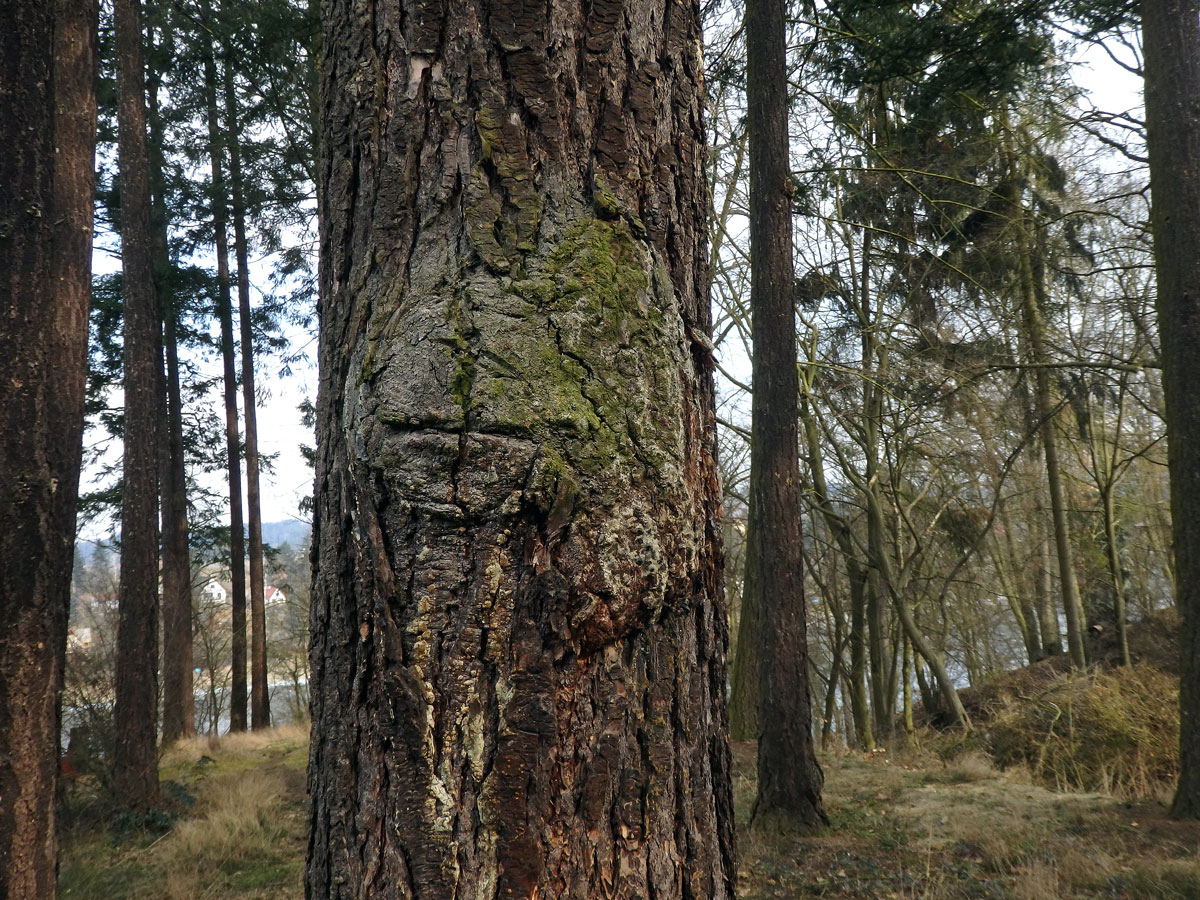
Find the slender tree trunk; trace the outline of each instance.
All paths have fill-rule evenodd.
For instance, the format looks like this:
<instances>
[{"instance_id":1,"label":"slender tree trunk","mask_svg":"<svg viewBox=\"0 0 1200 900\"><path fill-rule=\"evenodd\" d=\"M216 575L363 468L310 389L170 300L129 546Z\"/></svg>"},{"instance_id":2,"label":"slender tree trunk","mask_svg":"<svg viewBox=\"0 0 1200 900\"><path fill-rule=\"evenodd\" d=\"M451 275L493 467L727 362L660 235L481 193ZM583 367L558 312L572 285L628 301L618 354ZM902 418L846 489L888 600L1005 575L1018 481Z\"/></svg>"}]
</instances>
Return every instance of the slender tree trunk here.
<instances>
[{"instance_id":1,"label":"slender tree trunk","mask_svg":"<svg viewBox=\"0 0 1200 900\"><path fill-rule=\"evenodd\" d=\"M114 726L113 787L117 802L131 810L147 810L156 801L158 786L157 752L158 476L159 407L158 300L154 281L152 237L150 230L150 170L146 142L146 111L142 56L140 0L115 0L114 24L117 64L121 228L124 311L124 455L121 522L121 553Z\"/></svg>"},{"instance_id":2,"label":"slender tree trunk","mask_svg":"<svg viewBox=\"0 0 1200 900\"><path fill-rule=\"evenodd\" d=\"M880 469L878 455L879 432L882 415L882 391L876 370L877 361L882 357L877 330L878 318L874 313L871 290L872 256L872 231L868 226L863 233L861 277L859 294L863 404L864 489L874 494L876 502L882 502L879 493ZM885 604L880 579L880 568L876 560L887 551L883 543L882 520L878 529L873 518L867 517L867 551L869 562L866 574L865 610L866 644L869 660L869 682L874 733L883 737L889 729L889 704L885 690L883 634L882 621Z\"/></svg>"},{"instance_id":3,"label":"slender tree trunk","mask_svg":"<svg viewBox=\"0 0 1200 900\"><path fill-rule=\"evenodd\" d=\"M1117 526L1114 499L1114 486L1110 481L1100 489L1105 533L1106 557L1113 589L1114 621L1122 665L1127 666L1132 665L1128 641L1127 617L1125 587L1121 572L1121 567L1117 539Z\"/></svg>"},{"instance_id":4,"label":"slender tree trunk","mask_svg":"<svg viewBox=\"0 0 1200 900\"><path fill-rule=\"evenodd\" d=\"M737 630L736 652L733 657L729 706L730 736L733 740L756 740L759 735L759 708L758 699L761 693L761 644L764 625L761 604L765 588L758 584L759 569L750 564L757 556L757 531L759 526L755 509L755 499L752 495L749 500L744 557L745 563Z\"/></svg>"},{"instance_id":5,"label":"slender tree trunk","mask_svg":"<svg viewBox=\"0 0 1200 900\"><path fill-rule=\"evenodd\" d=\"M750 480L753 544L748 548L746 594L753 588L758 596L742 598L760 611L758 697L758 781L751 822L762 825L789 822L812 829L828 822L820 795L824 777L815 755L811 718L801 522L802 504L798 454L799 388L795 313L793 303L793 263L784 0L749 0L746 7L747 97L749 144L753 396Z\"/></svg>"},{"instance_id":6,"label":"slender tree trunk","mask_svg":"<svg viewBox=\"0 0 1200 900\"><path fill-rule=\"evenodd\" d=\"M1200 224L1200 110L1200 5L1193 0L1143 0L1142 13L1146 79L1145 89L1152 196L1152 218L1157 276L1159 331L1161 339L1176 570L1176 600L1181 616L1181 764L1179 784L1170 812L1178 818L1200 818L1200 405L1196 391L1200 367Z\"/></svg>"},{"instance_id":7,"label":"slender tree trunk","mask_svg":"<svg viewBox=\"0 0 1200 900\"><path fill-rule=\"evenodd\" d=\"M1049 540L1043 526L1039 524L1030 528L1037 543L1037 567L1035 573L1035 602L1044 657L1064 652L1059 625L1053 602L1051 588L1051 558Z\"/></svg>"},{"instance_id":8,"label":"slender tree trunk","mask_svg":"<svg viewBox=\"0 0 1200 900\"><path fill-rule=\"evenodd\" d=\"M830 675L824 701L821 728L821 747L826 750L833 748L833 728L837 705L838 685L843 681L845 641L843 617L839 614L833 617Z\"/></svg>"},{"instance_id":9,"label":"slender tree trunk","mask_svg":"<svg viewBox=\"0 0 1200 900\"><path fill-rule=\"evenodd\" d=\"M913 714L912 693L912 662L911 643L906 637L902 637L903 654L902 667L902 716L906 736L911 740L915 734L915 726Z\"/></svg>"},{"instance_id":10,"label":"slender tree trunk","mask_svg":"<svg viewBox=\"0 0 1200 900\"><path fill-rule=\"evenodd\" d=\"M698 4L660 0L561 0L535 8L505 2L376 4L327 2L321 97L322 324L312 634L311 832L306 889L311 898L638 897L731 899L734 871L725 691L726 615L723 598L705 244L704 132Z\"/></svg>"},{"instance_id":11,"label":"slender tree trunk","mask_svg":"<svg viewBox=\"0 0 1200 900\"><path fill-rule=\"evenodd\" d=\"M230 698L230 731L245 731L247 726L246 627L246 574L237 401L237 382L229 265L227 191L224 174L225 143L221 133L217 99L218 75L211 42L205 49L203 58L212 177L212 210L218 271L217 313L220 324L224 387L227 465L230 503L230 566L231 574L232 668ZM202 13L205 21L213 20L211 4L203 0Z\"/></svg>"},{"instance_id":12,"label":"slender tree trunk","mask_svg":"<svg viewBox=\"0 0 1200 900\"><path fill-rule=\"evenodd\" d=\"M23 136L0 153L0 349L5 369L0 384L0 569L0 829L0 896L15 900L38 900L54 896L57 858L56 803L63 675L83 424L94 186L96 38L98 10L94 1L0 2L0 119L8 134Z\"/></svg>"},{"instance_id":13,"label":"slender tree trunk","mask_svg":"<svg viewBox=\"0 0 1200 900\"><path fill-rule=\"evenodd\" d=\"M271 723L266 651L265 591L256 414L253 337L251 313L245 202L240 150L241 130L237 115L234 79L228 64L224 70L224 94L227 129L238 288L246 475L246 506L248 517L248 534L251 653L251 722L254 729L268 728Z\"/></svg>"},{"instance_id":14,"label":"slender tree trunk","mask_svg":"<svg viewBox=\"0 0 1200 900\"><path fill-rule=\"evenodd\" d=\"M889 556L885 552L874 561L878 569L883 590L887 592L900 621L903 633L911 643L913 648L929 666L942 699L953 723L961 725L965 729L970 728L970 723L940 654L929 644L917 623L910 608L898 587ZM877 494L869 490L866 495L868 516L876 519L876 526L881 532L883 528L883 511Z\"/></svg>"},{"instance_id":15,"label":"slender tree trunk","mask_svg":"<svg viewBox=\"0 0 1200 900\"><path fill-rule=\"evenodd\" d=\"M938 712L941 708L941 702L938 694L934 692L925 674L925 667L921 659L916 659L914 667L914 671L922 704L927 713L932 714Z\"/></svg>"},{"instance_id":16,"label":"slender tree trunk","mask_svg":"<svg viewBox=\"0 0 1200 900\"><path fill-rule=\"evenodd\" d=\"M848 639L851 659L847 691L855 725L856 739L864 750L874 750L875 746L866 686L866 658L865 625L866 605L865 600L866 576L856 559L854 546L847 523L835 511L830 500L825 475L817 426L806 400L802 412L802 420L814 493L822 514L840 552L847 574L851 614Z\"/></svg>"},{"instance_id":17,"label":"slender tree trunk","mask_svg":"<svg viewBox=\"0 0 1200 900\"><path fill-rule=\"evenodd\" d=\"M870 751L876 749L867 685L868 676L867 619L867 576L860 566L847 564L849 580L851 610L850 639L851 668L850 673L852 713L860 745L865 750Z\"/></svg>"},{"instance_id":18,"label":"slender tree trunk","mask_svg":"<svg viewBox=\"0 0 1200 900\"><path fill-rule=\"evenodd\" d=\"M177 311L172 301L165 312L164 325L167 401L167 481L163 491L164 517L163 552L163 652L164 662L163 685L163 742L168 743L195 734L193 621L186 478L182 425L182 400L177 341Z\"/></svg>"},{"instance_id":19,"label":"slender tree trunk","mask_svg":"<svg viewBox=\"0 0 1200 900\"><path fill-rule=\"evenodd\" d=\"M177 326L178 313L172 284L168 239L169 216L165 196L163 148L165 133L158 105L158 81L161 73L151 73L155 76L148 87L148 119L152 165L152 223L156 276L162 325L165 384L165 439L160 468L160 485L162 529L162 613L163 617L162 740L165 745L195 733L192 602L186 479L182 424L183 416L179 366ZM170 38L164 55L170 59Z\"/></svg>"},{"instance_id":20,"label":"slender tree trunk","mask_svg":"<svg viewBox=\"0 0 1200 900\"><path fill-rule=\"evenodd\" d=\"M901 631L899 641L889 638L892 634L896 633L895 621L889 617L887 632L889 636L888 644L891 651L890 663L888 672L887 689L889 716L887 722L887 739L890 744L894 740L896 721L896 704L895 699L899 686L899 669L901 653L901 644L904 639Z\"/></svg>"},{"instance_id":21,"label":"slender tree trunk","mask_svg":"<svg viewBox=\"0 0 1200 900\"><path fill-rule=\"evenodd\" d=\"M1074 570L1070 530L1067 516L1065 490L1059 462L1057 433L1054 424L1054 405L1047 362L1049 358L1045 348L1043 304L1033 267L1031 242L1017 176L1018 164L1014 154L1009 153L1008 197L1018 249L1022 311L1034 372L1034 402L1043 450L1066 625L1068 649L1073 667L1082 668L1087 663L1083 637L1083 607Z\"/></svg>"},{"instance_id":22,"label":"slender tree trunk","mask_svg":"<svg viewBox=\"0 0 1200 900\"><path fill-rule=\"evenodd\" d=\"M1028 582L1020 571L1025 568L1025 562L1016 547L1011 519L1006 503L1002 503L999 509L999 521L1003 535L1003 546L995 548L994 560L998 576L1021 635L1026 650L1028 662L1032 664L1040 660L1044 655L1035 605L1026 589ZM1023 548L1026 555L1029 549L1027 545Z\"/></svg>"},{"instance_id":23,"label":"slender tree trunk","mask_svg":"<svg viewBox=\"0 0 1200 900\"><path fill-rule=\"evenodd\" d=\"M1050 536L1046 523L1045 511L1040 498L1023 510L1028 530L1029 540L1035 547L1035 565L1031 574L1033 581L1031 585L1043 658L1063 653L1063 646L1058 618L1053 599L1051 563ZM1031 434L1037 426L1038 420L1029 379L1020 380L1019 387L1028 430ZM1027 456L1030 466L1027 477L1038 481L1041 477L1035 458ZM1029 342L1022 328L1019 332L1019 340L1025 344ZM1031 496L1038 499L1040 491Z\"/></svg>"}]
</instances>

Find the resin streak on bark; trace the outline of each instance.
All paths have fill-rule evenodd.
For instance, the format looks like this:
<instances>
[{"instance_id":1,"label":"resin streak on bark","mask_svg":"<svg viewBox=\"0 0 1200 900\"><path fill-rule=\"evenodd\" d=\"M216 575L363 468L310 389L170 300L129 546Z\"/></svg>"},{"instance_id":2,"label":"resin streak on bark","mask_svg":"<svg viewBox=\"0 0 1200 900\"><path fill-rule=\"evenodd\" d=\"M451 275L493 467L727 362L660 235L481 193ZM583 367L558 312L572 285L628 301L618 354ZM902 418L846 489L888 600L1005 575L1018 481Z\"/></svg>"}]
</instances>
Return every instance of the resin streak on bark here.
<instances>
[{"instance_id":1,"label":"resin streak on bark","mask_svg":"<svg viewBox=\"0 0 1200 900\"><path fill-rule=\"evenodd\" d=\"M322 105L323 285L313 642L312 830L307 888L309 897L732 897L732 832L728 748L723 736L726 633L721 577L705 268L702 98L697 8L677 3L409 3L335 3L327 10Z\"/></svg>"}]
</instances>

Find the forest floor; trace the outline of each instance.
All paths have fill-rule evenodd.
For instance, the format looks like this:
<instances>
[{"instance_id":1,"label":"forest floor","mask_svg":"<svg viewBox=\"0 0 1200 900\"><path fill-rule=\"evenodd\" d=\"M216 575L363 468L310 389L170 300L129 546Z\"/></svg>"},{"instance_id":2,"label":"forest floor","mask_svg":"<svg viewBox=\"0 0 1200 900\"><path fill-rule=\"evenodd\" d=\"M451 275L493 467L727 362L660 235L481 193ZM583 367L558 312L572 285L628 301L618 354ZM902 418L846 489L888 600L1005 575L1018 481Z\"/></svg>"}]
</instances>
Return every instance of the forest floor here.
<instances>
[{"instance_id":1,"label":"forest floor","mask_svg":"<svg viewBox=\"0 0 1200 900\"><path fill-rule=\"evenodd\" d=\"M308 747L308 728L288 727L234 736L217 741L199 738L177 744L160 759L160 789L173 814L138 823L107 819L85 783L69 788L65 808L58 897L82 900L302 900L308 810L305 781Z\"/></svg>"},{"instance_id":2,"label":"forest floor","mask_svg":"<svg viewBox=\"0 0 1200 900\"><path fill-rule=\"evenodd\" d=\"M1056 793L994 770L984 757L970 754L950 764L916 752L897 759L885 754L824 754L825 800L832 826L817 835L752 832L744 827L754 792L754 746L735 744L735 791L739 823L739 896L747 900L774 898L837 898L843 900L1073 900L1077 898L1126 898L1130 900L1197 900L1200 896L1200 824L1173 822L1160 801L1131 803L1102 794ZM179 803L178 817L158 829L100 827L78 795L67 805L59 897L92 900L300 900L307 810L304 782L307 742L303 730L285 729L211 742L200 739L171 750L162 760L163 789Z\"/></svg>"},{"instance_id":3,"label":"forest floor","mask_svg":"<svg viewBox=\"0 0 1200 900\"><path fill-rule=\"evenodd\" d=\"M888 753L824 755L825 803L832 826L817 834L766 834L745 828L754 793L755 745L746 742L734 745L735 798L739 824L739 896L747 900L774 898L837 898L841 900L1068 900L1100 898L1136 900L1200 900L1200 824L1169 820L1163 800L1131 802L1098 793L1059 793L1031 784L1019 775L997 772L983 754L971 753L947 764L919 751L893 759Z\"/></svg>"}]
</instances>

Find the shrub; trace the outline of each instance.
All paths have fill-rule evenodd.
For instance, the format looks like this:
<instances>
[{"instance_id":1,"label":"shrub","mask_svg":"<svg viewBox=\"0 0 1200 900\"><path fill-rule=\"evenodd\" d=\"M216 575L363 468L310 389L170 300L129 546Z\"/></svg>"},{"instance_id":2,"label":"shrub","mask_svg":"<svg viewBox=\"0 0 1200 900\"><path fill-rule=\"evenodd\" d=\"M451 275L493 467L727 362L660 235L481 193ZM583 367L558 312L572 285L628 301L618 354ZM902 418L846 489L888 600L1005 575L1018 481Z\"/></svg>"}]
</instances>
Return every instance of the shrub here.
<instances>
[{"instance_id":1,"label":"shrub","mask_svg":"<svg viewBox=\"0 0 1200 900\"><path fill-rule=\"evenodd\" d=\"M1178 681L1158 668L1136 667L1100 673L1065 673L1036 696L1019 698L996 716L981 735L983 745L999 766L1025 765L1035 779L1061 789L1104 791L1132 798L1154 797L1175 780L1178 766Z\"/></svg>"}]
</instances>

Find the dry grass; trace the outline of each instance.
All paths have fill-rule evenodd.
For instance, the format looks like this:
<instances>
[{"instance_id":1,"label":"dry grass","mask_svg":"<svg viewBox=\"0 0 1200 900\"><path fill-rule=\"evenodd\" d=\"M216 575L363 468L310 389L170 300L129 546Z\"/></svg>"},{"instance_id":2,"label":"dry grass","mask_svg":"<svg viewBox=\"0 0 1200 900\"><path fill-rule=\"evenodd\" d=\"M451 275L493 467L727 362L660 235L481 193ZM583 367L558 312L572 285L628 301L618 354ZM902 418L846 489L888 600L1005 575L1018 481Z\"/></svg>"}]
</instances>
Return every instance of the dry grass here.
<instances>
[{"instance_id":1,"label":"dry grass","mask_svg":"<svg viewBox=\"0 0 1200 900\"><path fill-rule=\"evenodd\" d=\"M303 728L287 727L211 741L202 737L179 743L162 754L164 793L195 800L184 808L174 827L163 836L137 834L115 837L106 832L81 831L65 834L59 896L104 900L280 900L303 897L302 879L306 822L303 767L307 750L307 733Z\"/></svg>"},{"instance_id":2,"label":"dry grass","mask_svg":"<svg viewBox=\"0 0 1200 900\"><path fill-rule=\"evenodd\" d=\"M997 770L989 756L979 751L969 751L945 763L943 773L936 779L952 784L966 784L996 778Z\"/></svg>"},{"instance_id":3,"label":"dry grass","mask_svg":"<svg viewBox=\"0 0 1200 900\"><path fill-rule=\"evenodd\" d=\"M825 796L834 827L817 837L767 838L739 831L741 858L739 895L746 900L825 898L832 900L1098 900L1200 900L1200 824L1167 820L1163 805L1151 800L1134 803L1103 793L1057 793L992 766L986 756L975 751L947 763L934 757L839 754L823 756L826 779ZM740 809L749 804L754 790L752 745L736 747Z\"/></svg>"},{"instance_id":4,"label":"dry grass","mask_svg":"<svg viewBox=\"0 0 1200 900\"><path fill-rule=\"evenodd\" d=\"M1124 879L1126 889L1130 896L1139 900L1195 900L1200 897L1200 860L1193 858L1186 860L1174 860L1142 863L1132 866Z\"/></svg>"},{"instance_id":5,"label":"dry grass","mask_svg":"<svg viewBox=\"0 0 1200 900\"><path fill-rule=\"evenodd\" d=\"M974 752L946 762L931 754L847 754L824 755L826 805L834 825L821 834L739 832L739 896L745 900L1176 900L1200 899L1200 824L1173 822L1154 799L1135 802L1100 793L1056 793L993 768L987 757ZM215 743L192 741L164 755L164 776L180 781L197 800L166 837L115 841L109 834L75 833L65 840L61 897L93 900L300 900L307 813L302 773L306 749L303 731L282 730ZM734 746L735 806L743 824L755 790L755 747L748 743Z\"/></svg>"},{"instance_id":6,"label":"dry grass","mask_svg":"<svg viewBox=\"0 0 1200 900\"><path fill-rule=\"evenodd\" d=\"M1064 673L1036 695L1024 697L1000 710L984 727L983 745L1000 766L1021 765L1028 769L1034 778L1055 788L1107 792L1130 798L1159 797L1173 785L1178 767L1178 680L1157 668L1137 666L1108 672Z\"/></svg>"},{"instance_id":7,"label":"dry grass","mask_svg":"<svg viewBox=\"0 0 1200 900\"><path fill-rule=\"evenodd\" d=\"M203 792L197 815L180 822L163 842L157 858L166 873L164 895L171 900L189 900L224 896L230 888L282 888L288 885L300 888L292 838L296 829L287 807L288 786L281 771L248 770L213 779Z\"/></svg>"},{"instance_id":8,"label":"dry grass","mask_svg":"<svg viewBox=\"0 0 1200 900\"><path fill-rule=\"evenodd\" d=\"M179 765L191 765L205 757L226 762L260 758L264 753L275 754L281 751L288 753L308 746L308 724L290 724L275 728L227 735L220 738L200 736L180 741L163 751L160 758L160 767L167 770Z\"/></svg>"}]
</instances>

